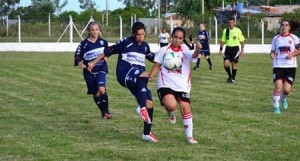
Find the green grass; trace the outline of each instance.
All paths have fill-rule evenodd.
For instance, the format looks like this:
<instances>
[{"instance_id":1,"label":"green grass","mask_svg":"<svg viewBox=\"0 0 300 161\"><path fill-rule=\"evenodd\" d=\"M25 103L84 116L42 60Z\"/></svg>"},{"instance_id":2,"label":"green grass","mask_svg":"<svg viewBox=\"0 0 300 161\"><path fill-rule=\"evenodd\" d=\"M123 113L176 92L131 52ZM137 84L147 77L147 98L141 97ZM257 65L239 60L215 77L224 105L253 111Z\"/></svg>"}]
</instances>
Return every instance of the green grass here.
<instances>
[{"instance_id":1,"label":"green grass","mask_svg":"<svg viewBox=\"0 0 300 161\"><path fill-rule=\"evenodd\" d=\"M202 59L201 69L192 73L192 87L191 96L194 126L194 136L200 143L196 145L190 145L186 143L179 111L176 111L177 119L177 124L172 125L167 122L166 114L159 104L156 92L156 81L149 82L149 86L152 91L155 104L153 131L159 139L159 144L141 142L142 122L135 113L136 101L128 92L117 83L115 73L116 56L112 56L109 62L108 91L113 119L109 120L101 120L99 112L90 96L86 95L86 87L79 68L73 66L73 53L26 53L0 52L0 67L0 160L138 160L196 160L229 160L258 160L267 161L298 160L300 156L300 99L299 70L297 74L296 80L289 98L289 109L278 116L273 114L272 103L272 93L273 89L272 76L272 63L267 54L250 54L240 60L237 77L236 84L225 84L226 75L222 65L222 59L215 54L211 56L215 69L210 72L206 61ZM150 63L147 70L151 69Z\"/></svg>"}]
</instances>

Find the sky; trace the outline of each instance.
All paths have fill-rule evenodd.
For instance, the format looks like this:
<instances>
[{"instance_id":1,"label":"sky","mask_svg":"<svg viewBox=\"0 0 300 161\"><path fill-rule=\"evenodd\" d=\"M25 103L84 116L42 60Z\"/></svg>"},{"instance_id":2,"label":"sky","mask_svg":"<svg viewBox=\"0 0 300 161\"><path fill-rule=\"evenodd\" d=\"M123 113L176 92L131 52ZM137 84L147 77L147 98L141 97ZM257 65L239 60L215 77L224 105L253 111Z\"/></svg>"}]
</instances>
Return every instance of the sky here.
<instances>
[{"instance_id":1,"label":"sky","mask_svg":"<svg viewBox=\"0 0 300 161\"><path fill-rule=\"evenodd\" d=\"M78 6L80 5L78 1L79 0L68 0L68 4L64 7L62 12L67 11L65 10L71 11L80 12L83 10ZM114 10L120 8L124 8L125 6L122 2L118 2L118 0L107 0L108 4L108 9L110 10ZM98 11L106 10L106 0L94 0L96 4L96 7ZM31 0L20 0L20 6L27 6L31 5ZM62 3L65 0L61 0Z\"/></svg>"}]
</instances>

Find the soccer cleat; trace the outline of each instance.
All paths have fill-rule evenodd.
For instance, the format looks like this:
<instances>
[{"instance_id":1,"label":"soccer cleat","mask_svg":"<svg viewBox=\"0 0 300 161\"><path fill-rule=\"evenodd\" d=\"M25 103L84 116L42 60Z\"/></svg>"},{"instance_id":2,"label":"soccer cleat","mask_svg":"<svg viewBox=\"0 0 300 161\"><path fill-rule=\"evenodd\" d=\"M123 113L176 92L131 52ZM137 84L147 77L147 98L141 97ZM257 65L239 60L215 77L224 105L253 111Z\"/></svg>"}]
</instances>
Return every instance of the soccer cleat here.
<instances>
[{"instance_id":1,"label":"soccer cleat","mask_svg":"<svg viewBox=\"0 0 300 161\"><path fill-rule=\"evenodd\" d=\"M171 124L176 124L176 118L174 113L172 112L167 111L168 115L168 119Z\"/></svg>"},{"instance_id":2,"label":"soccer cleat","mask_svg":"<svg viewBox=\"0 0 300 161\"><path fill-rule=\"evenodd\" d=\"M192 68L195 70L198 70L200 68L196 66Z\"/></svg>"},{"instance_id":3,"label":"soccer cleat","mask_svg":"<svg viewBox=\"0 0 300 161\"><path fill-rule=\"evenodd\" d=\"M102 116L103 119L111 119L112 117L113 116L109 113L104 113Z\"/></svg>"},{"instance_id":4,"label":"soccer cleat","mask_svg":"<svg viewBox=\"0 0 300 161\"><path fill-rule=\"evenodd\" d=\"M235 80L233 79L232 78L230 83L235 83Z\"/></svg>"},{"instance_id":5,"label":"soccer cleat","mask_svg":"<svg viewBox=\"0 0 300 161\"><path fill-rule=\"evenodd\" d=\"M274 107L274 113L276 114L280 114L280 108L278 107Z\"/></svg>"},{"instance_id":6,"label":"soccer cleat","mask_svg":"<svg viewBox=\"0 0 300 161\"><path fill-rule=\"evenodd\" d=\"M188 137L187 140L188 143L193 144L197 144L198 142L192 137Z\"/></svg>"},{"instance_id":7,"label":"soccer cleat","mask_svg":"<svg viewBox=\"0 0 300 161\"><path fill-rule=\"evenodd\" d=\"M213 69L213 65L210 65L209 68L211 71Z\"/></svg>"},{"instance_id":8,"label":"soccer cleat","mask_svg":"<svg viewBox=\"0 0 300 161\"><path fill-rule=\"evenodd\" d=\"M226 81L227 83L231 83L232 82L232 78L230 77L228 77Z\"/></svg>"},{"instance_id":9,"label":"soccer cleat","mask_svg":"<svg viewBox=\"0 0 300 161\"><path fill-rule=\"evenodd\" d=\"M137 109L137 112L141 119L148 123L149 124L151 124L151 120L148 114L148 112L146 108L145 107L141 108L138 106L139 109Z\"/></svg>"},{"instance_id":10,"label":"soccer cleat","mask_svg":"<svg viewBox=\"0 0 300 161\"><path fill-rule=\"evenodd\" d=\"M149 135L144 135L143 133L142 138L142 140L146 142L154 142L154 143L158 142L158 140L151 131Z\"/></svg>"},{"instance_id":11,"label":"soccer cleat","mask_svg":"<svg viewBox=\"0 0 300 161\"><path fill-rule=\"evenodd\" d=\"M285 111L288 107L287 99L285 98L286 99L282 99L281 102L283 108Z\"/></svg>"}]
</instances>

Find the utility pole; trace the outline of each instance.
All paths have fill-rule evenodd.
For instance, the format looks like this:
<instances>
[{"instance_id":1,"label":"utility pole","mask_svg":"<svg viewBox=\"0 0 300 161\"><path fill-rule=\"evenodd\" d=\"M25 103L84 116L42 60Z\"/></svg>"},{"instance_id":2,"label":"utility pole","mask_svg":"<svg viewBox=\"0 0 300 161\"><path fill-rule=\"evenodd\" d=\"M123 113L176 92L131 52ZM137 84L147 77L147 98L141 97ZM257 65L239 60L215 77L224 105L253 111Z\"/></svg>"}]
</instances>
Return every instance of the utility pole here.
<instances>
[{"instance_id":1,"label":"utility pole","mask_svg":"<svg viewBox=\"0 0 300 161\"><path fill-rule=\"evenodd\" d=\"M106 27L108 27L108 0L106 0Z\"/></svg>"},{"instance_id":2,"label":"utility pole","mask_svg":"<svg viewBox=\"0 0 300 161\"><path fill-rule=\"evenodd\" d=\"M202 0L202 20L204 23L204 0Z\"/></svg>"},{"instance_id":3,"label":"utility pole","mask_svg":"<svg viewBox=\"0 0 300 161\"><path fill-rule=\"evenodd\" d=\"M158 5L157 3L158 7L158 30L161 31L161 25L160 18L161 20L160 13L160 0L157 0Z\"/></svg>"}]
</instances>

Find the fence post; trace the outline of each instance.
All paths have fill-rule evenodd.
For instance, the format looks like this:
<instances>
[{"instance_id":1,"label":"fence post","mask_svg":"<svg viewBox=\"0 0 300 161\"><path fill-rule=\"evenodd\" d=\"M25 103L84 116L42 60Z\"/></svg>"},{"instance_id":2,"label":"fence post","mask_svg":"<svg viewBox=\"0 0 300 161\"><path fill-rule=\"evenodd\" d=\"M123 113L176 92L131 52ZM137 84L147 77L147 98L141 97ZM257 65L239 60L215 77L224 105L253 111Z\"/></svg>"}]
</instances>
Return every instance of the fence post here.
<instances>
[{"instance_id":1,"label":"fence post","mask_svg":"<svg viewBox=\"0 0 300 161\"><path fill-rule=\"evenodd\" d=\"M8 38L8 26L9 28L8 21L8 14L6 17L6 35Z\"/></svg>"},{"instance_id":2,"label":"fence post","mask_svg":"<svg viewBox=\"0 0 300 161\"><path fill-rule=\"evenodd\" d=\"M48 34L50 38L51 36L51 16L49 12L48 25Z\"/></svg>"},{"instance_id":3,"label":"fence post","mask_svg":"<svg viewBox=\"0 0 300 161\"><path fill-rule=\"evenodd\" d=\"M217 25L218 27L217 20L216 15L215 17L214 15L215 23L215 44L218 44L218 28Z\"/></svg>"},{"instance_id":4,"label":"fence post","mask_svg":"<svg viewBox=\"0 0 300 161\"><path fill-rule=\"evenodd\" d=\"M119 16L120 20L120 39L122 39L122 18L123 17Z\"/></svg>"},{"instance_id":5,"label":"fence post","mask_svg":"<svg viewBox=\"0 0 300 161\"><path fill-rule=\"evenodd\" d=\"M21 43L21 22L20 15L18 15L18 42Z\"/></svg>"},{"instance_id":6,"label":"fence post","mask_svg":"<svg viewBox=\"0 0 300 161\"><path fill-rule=\"evenodd\" d=\"M264 22L265 21L261 20L261 24L262 32L262 44L264 44Z\"/></svg>"}]
</instances>

